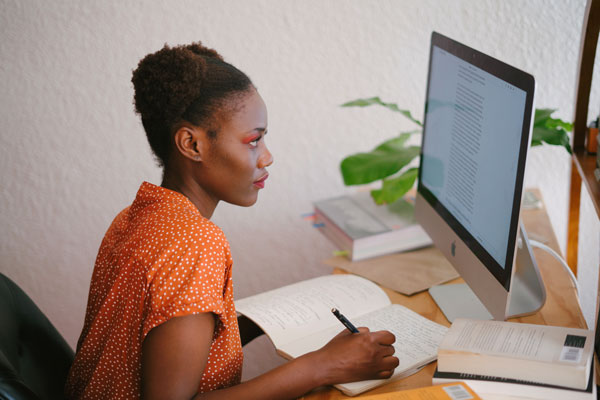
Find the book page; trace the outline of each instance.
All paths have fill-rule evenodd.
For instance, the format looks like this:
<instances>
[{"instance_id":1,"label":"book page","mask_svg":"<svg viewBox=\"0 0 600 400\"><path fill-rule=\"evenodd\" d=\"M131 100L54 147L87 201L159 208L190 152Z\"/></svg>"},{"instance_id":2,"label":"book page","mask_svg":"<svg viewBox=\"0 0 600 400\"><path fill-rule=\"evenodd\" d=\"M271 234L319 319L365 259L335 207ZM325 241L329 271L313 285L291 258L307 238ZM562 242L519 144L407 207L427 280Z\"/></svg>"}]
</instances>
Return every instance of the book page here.
<instances>
[{"instance_id":1,"label":"book page","mask_svg":"<svg viewBox=\"0 0 600 400\"><path fill-rule=\"evenodd\" d=\"M297 340L305 336L310 336L317 332L333 327L336 333L345 328L331 313L331 308L337 308L347 317L351 320L355 316L367 313L390 304L390 300L383 290L374 283L366 279L350 274L324 276L300 282L235 301L236 310L249 318L259 325L271 339L277 349L283 349L286 343Z\"/></svg>"},{"instance_id":2,"label":"book page","mask_svg":"<svg viewBox=\"0 0 600 400\"><path fill-rule=\"evenodd\" d=\"M369 327L371 331L382 330L388 330L394 334L396 338L394 345L396 358L397 356L400 362L391 379L404 377L417 372L424 365L436 359L437 355L437 349L448 329L420 315L401 305L393 304L385 308L357 319L356 324ZM388 380L370 380L337 385L335 386L344 392L356 394L384 383Z\"/></svg>"},{"instance_id":3,"label":"book page","mask_svg":"<svg viewBox=\"0 0 600 400\"><path fill-rule=\"evenodd\" d=\"M426 360L433 360L437 353L437 349L448 328L427 319L405 307L397 304L392 304L386 307L361 316L350 319L353 324L358 327L367 327L372 331L387 330L393 333L397 339L394 345L396 351L395 355L400 358L400 363L397 369L396 373L419 366ZM289 343L282 349L293 358L318 349L324 345L346 327L337 320L334 326L315 333L309 337L304 337Z\"/></svg>"}]
</instances>

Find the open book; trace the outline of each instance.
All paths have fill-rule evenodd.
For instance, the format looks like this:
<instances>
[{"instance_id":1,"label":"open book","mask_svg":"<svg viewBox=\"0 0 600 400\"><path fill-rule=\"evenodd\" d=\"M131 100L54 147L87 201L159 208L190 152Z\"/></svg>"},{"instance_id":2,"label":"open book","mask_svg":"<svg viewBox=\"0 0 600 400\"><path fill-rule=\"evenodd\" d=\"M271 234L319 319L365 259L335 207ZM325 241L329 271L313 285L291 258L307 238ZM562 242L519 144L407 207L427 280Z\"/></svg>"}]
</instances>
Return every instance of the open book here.
<instances>
[{"instance_id":1,"label":"open book","mask_svg":"<svg viewBox=\"0 0 600 400\"><path fill-rule=\"evenodd\" d=\"M448 328L425 318L403 306L392 304L383 290L371 281L354 275L341 274L318 277L235 301L236 310L255 322L269 337L280 355L288 359L292 359L320 348L345 328L331 312L331 308L338 308L356 327L367 326L371 331L388 330L396 335L395 355L401 360L391 379L407 376L418 371L423 366L436 359L438 346ZM387 382L385 379L380 379L334 385L342 392L351 396L358 394Z\"/></svg>"}]
</instances>

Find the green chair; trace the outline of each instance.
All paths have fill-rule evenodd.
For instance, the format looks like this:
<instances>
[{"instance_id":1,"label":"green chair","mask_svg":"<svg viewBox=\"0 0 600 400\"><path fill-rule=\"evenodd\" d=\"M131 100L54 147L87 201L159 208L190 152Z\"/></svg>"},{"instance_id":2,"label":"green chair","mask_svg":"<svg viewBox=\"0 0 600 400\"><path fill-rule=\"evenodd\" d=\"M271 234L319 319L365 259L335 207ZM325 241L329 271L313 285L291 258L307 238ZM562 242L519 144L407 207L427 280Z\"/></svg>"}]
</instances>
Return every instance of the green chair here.
<instances>
[{"instance_id":1,"label":"green chair","mask_svg":"<svg viewBox=\"0 0 600 400\"><path fill-rule=\"evenodd\" d=\"M74 352L55 328L41 311L27 295L12 281L0 272L0 399L4 400L39 399L64 399L63 390L68 372L73 360Z\"/></svg>"}]
</instances>

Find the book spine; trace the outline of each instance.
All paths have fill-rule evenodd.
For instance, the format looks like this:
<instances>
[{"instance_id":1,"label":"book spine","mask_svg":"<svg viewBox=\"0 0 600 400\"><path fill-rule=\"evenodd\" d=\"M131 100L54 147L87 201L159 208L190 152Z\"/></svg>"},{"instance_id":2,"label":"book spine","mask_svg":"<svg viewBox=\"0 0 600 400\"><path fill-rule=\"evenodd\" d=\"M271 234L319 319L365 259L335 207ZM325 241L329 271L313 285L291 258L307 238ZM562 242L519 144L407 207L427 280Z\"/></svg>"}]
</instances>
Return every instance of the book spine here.
<instances>
[{"instance_id":1,"label":"book spine","mask_svg":"<svg viewBox=\"0 0 600 400\"><path fill-rule=\"evenodd\" d=\"M521 396L525 398L547 400L563 400L567 399L572 400L596 400L596 387L593 372L590 375L587 389L575 389L562 386L535 383L535 382L474 374L469 374L454 372L441 372L436 369L432 378L432 384L437 385L460 381L467 383L471 388L481 395L486 394L492 394L502 396Z\"/></svg>"}]
</instances>

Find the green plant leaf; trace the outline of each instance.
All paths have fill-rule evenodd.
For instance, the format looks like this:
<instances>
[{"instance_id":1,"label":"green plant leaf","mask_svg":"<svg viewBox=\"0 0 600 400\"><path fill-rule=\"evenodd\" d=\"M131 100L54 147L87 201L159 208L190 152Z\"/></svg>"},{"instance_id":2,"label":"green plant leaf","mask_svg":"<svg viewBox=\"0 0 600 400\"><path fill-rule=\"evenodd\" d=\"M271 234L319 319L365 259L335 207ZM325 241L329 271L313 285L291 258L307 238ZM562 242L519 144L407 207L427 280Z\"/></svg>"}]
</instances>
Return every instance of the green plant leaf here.
<instances>
[{"instance_id":1,"label":"green plant leaf","mask_svg":"<svg viewBox=\"0 0 600 400\"><path fill-rule=\"evenodd\" d=\"M396 173L413 160L420 152L420 147L416 146L402 147L397 145L403 138L395 138L381 144L375 149L367 153L359 153L346 157L341 163L340 167L345 185L358 185L368 183L385 178Z\"/></svg>"},{"instance_id":2,"label":"green plant leaf","mask_svg":"<svg viewBox=\"0 0 600 400\"><path fill-rule=\"evenodd\" d=\"M397 137L393 138L382 143L375 148L374 151L395 151L404 148L404 145L411 135L408 133L402 133Z\"/></svg>"},{"instance_id":3,"label":"green plant leaf","mask_svg":"<svg viewBox=\"0 0 600 400\"><path fill-rule=\"evenodd\" d=\"M558 145L562 146L566 149L569 154L572 154L572 150L570 144L570 139L568 135L567 131L561 128L555 129L549 128L542 126L534 126L532 134L532 138L531 145L534 146L540 145L544 142L553 145Z\"/></svg>"},{"instance_id":4,"label":"green plant leaf","mask_svg":"<svg viewBox=\"0 0 600 400\"><path fill-rule=\"evenodd\" d=\"M556 111L555 109L537 109L535 110L534 121L534 126L546 125L545 124L546 120L550 117L552 113Z\"/></svg>"},{"instance_id":5,"label":"green plant leaf","mask_svg":"<svg viewBox=\"0 0 600 400\"><path fill-rule=\"evenodd\" d=\"M553 129L561 128L568 132L572 131L573 127L573 124L568 122L563 121L559 119L549 118L546 122L546 127Z\"/></svg>"},{"instance_id":6,"label":"green plant leaf","mask_svg":"<svg viewBox=\"0 0 600 400\"><path fill-rule=\"evenodd\" d=\"M419 134L418 135L422 134L422 129L414 129L416 130L407 131L399 133L399 135L408 135L410 136L415 135Z\"/></svg>"},{"instance_id":7,"label":"green plant leaf","mask_svg":"<svg viewBox=\"0 0 600 400\"><path fill-rule=\"evenodd\" d=\"M560 119L551 118L551 114L557 110L551 109L535 109L534 125L532 135L531 147L540 145L544 142L553 145L564 146L568 153L572 154L568 132L573 129L573 125Z\"/></svg>"},{"instance_id":8,"label":"green plant leaf","mask_svg":"<svg viewBox=\"0 0 600 400\"><path fill-rule=\"evenodd\" d=\"M552 129L558 128L562 128L568 132L572 131L573 127L573 124L562 120L557 118L551 118L551 114L557 110L551 109L536 109L535 112L534 126L545 126Z\"/></svg>"},{"instance_id":9,"label":"green plant leaf","mask_svg":"<svg viewBox=\"0 0 600 400\"><path fill-rule=\"evenodd\" d=\"M418 175L418 168L410 168L397 177L383 180L382 189L371 190L371 195L377 204L387 204L392 203L406 194L413 186Z\"/></svg>"},{"instance_id":10,"label":"green plant leaf","mask_svg":"<svg viewBox=\"0 0 600 400\"><path fill-rule=\"evenodd\" d=\"M388 103L384 102L378 97L373 97L371 98L358 99L351 101L347 102L341 105L343 107L364 107L374 105L379 105L387 108L392 111L400 113L413 122L418 125L422 127L422 123L420 121L413 117L409 110L401 109L394 103Z\"/></svg>"}]
</instances>

